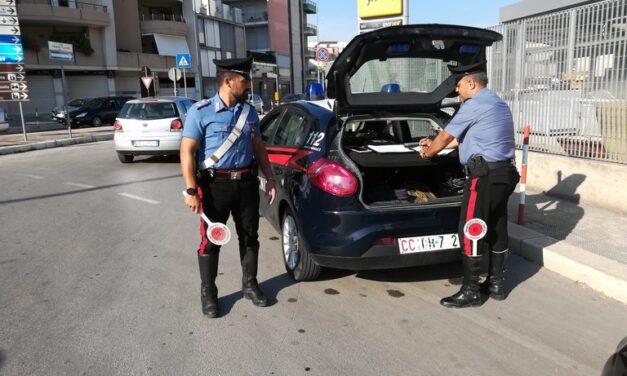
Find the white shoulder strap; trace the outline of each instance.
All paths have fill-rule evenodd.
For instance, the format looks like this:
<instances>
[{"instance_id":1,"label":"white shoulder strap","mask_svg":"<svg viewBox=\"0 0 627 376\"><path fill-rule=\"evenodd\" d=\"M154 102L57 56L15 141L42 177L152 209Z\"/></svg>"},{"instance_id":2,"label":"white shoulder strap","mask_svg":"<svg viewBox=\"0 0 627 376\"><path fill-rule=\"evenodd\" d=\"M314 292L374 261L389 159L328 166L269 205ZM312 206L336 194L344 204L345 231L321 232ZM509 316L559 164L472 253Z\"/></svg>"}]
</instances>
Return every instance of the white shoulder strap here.
<instances>
[{"instance_id":1,"label":"white shoulder strap","mask_svg":"<svg viewBox=\"0 0 627 376\"><path fill-rule=\"evenodd\" d=\"M211 167L221 159L224 155L230 148L239 137L246 121L251 106L246 103L243 103L243 108L240 114L236 124L227 138L223 144L208 158L201 163L200 168L203 170Z\"/></svg>"}]
</instances>

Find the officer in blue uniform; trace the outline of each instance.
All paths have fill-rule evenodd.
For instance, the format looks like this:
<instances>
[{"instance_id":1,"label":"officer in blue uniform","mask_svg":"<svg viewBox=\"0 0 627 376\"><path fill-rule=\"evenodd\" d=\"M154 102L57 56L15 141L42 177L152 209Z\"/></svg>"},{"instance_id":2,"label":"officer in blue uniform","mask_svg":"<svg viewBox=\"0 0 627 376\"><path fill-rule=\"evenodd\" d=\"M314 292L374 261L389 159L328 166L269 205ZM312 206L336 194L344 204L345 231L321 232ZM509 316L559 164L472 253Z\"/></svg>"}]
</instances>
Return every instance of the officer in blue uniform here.
<instances>
[{"instance_id":1,"label":"officer in blue uniform","mask_svg":"<svg viewBox=\"0 0 627 376\"><path fill-rule=\"evenodd\" d=\"M243 295L257 306L267 306L267 299L258 286L257 275L259 244L258 237L259 215L259 196L257 172L260 168L267 180L266 190L270 205L274 201L276 189L265 146L260 137L258 114L246 102L250 89L252 58L213 60L218 69L219 91L215 96L197 103L188 112L183 131L180 152L181 169L185 185L184 197L185 203L197 215L202 210L211 221L226 224L230 214L234 218L238 237L241 265L243 274L242 287ZM220 246L210 242L206 235L208 224L201 219L201 243L197 252L201 281L201 301L203 314L213 318L218 316L218 292L216 284ZM247 113L246 119L240 119L240 115ZM244 126L238 131L238 121ZM225 148L225 143L230 145L224 153Z\"/></svg>"},{"instance_id":2,"label":"officer in blue uniform","mask_svg":"<svg viewBox=\"0 0 627 376\"><path fill-rule=\"evenodd\" d=\"M514 162L515 139L512 115L508 105L493 92L486 87L488 82L484 65L478 64L470 71L460 73L457 78L456 90L462 103L458 111L450 122L433 141L426 139L419 141L422 146L420 154L424 158L431 158L444 148L459 147L459 158L466 171L467 179L464 191L459 228L459 236L462 244L463 256L464 279L461 291L440 301L443 306L458 308L481 305L480 289L489 292L491 298L498 300L506 299L503 285L504 277L504 270L508 252L507 212L507 202L519 180L519 175ZM464 234L465 223L474 218L481 218L488 226L486 236L478 242L475 256L472 251L473 243ZM480 285L482 258L485 253L489 253L490 264L488 278L484 284Z\"/></svg>"}]
</instances>

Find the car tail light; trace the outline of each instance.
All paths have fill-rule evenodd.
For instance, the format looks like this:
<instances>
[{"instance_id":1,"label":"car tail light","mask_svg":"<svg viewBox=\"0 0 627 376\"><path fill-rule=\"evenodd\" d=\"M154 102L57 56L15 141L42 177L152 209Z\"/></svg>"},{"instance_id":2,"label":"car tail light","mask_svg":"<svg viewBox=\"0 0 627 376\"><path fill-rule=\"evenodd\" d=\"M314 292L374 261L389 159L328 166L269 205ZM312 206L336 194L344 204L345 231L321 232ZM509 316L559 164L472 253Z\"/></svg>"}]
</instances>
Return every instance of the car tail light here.
<instances>
[{"instance_id":1,"label":"car tail light","mask_svg":"<svg viewBox=\"0 0 627 376\"><path fill-rule=\"evenodd\" d=\"M113 128L115 132L123 132L123 128L121 122L117 120L116 120L113 125Z\"/></svg>"},{"instance_id":2,"label":"car tail light","mask_svg":"<svg viewBox=\"0 0 627 376\"><path fill-rule=\"evenodd\" d=\"M332 195L345 197L353 195L357 191L358 185L356 177L344 167L337 163L328 160L324 158L320 158L311 165L307 172L308 177L315 186Z\"/></svg>"},{"instance_id":3,"label":"car tail light","mask_svg":"<svg viewBox=\"0 0 627 376\"><path fill-rule=\"evenodd\" d=\"M183 129L183 124L181 120L179 119L174 119L176 120L172 120L170 127L170 131L173 132L181 132Z\"/></svg>"},{"instance_id":4,"label":"car tail light","mask_svg":"<svg viewBox=\"0 0 627 376\"><path fill-rule=\"evenodd\" d=\"M391 246L397 245L396 244L396 238L392 237L383 237L376 240L375 239L374 245Z\"/></svg>"}]
</instances>

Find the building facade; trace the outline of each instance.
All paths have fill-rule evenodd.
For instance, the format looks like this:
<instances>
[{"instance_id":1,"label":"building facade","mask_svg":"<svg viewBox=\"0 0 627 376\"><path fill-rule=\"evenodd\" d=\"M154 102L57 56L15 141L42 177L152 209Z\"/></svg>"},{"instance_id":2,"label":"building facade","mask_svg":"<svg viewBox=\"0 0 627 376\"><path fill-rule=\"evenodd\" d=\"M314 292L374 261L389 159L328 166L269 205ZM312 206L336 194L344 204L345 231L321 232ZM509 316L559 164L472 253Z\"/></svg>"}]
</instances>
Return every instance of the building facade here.
<instances>
[{"instance_id":1,"label":"building facade","mask_svg":"<svg viewBox=\"0 0 627 376\"><path fill-rule=\"evenodd\" d=\"M64 86L62 82L60 61L48 59L48 41L72 43L74 51L74 62L62 62L65 75L65 94L68 99L115 95L141 96L142 67L149 67L157 95L173 95L174 83L168 77L168 70L176 66L175 55L188 52L191 56L191 68L186 70L186 82L177 81L178 95L184 94L183 88L187 86L187 96L198 99L216 92L214 58L241 57L246 55L244 27L239 10L220 4L208 4L200 0L189 1L177 0L88 0L92 2L68 0L17 0L17 6L23 40L26 74L31 101L22 102L26 117L38 116L44 119L53 107L64 104ZM19 114L17 103L8 103L9 116Z\"/></svg>"},{"instance_id":2,"label":"building facade","mask_svg":"<svg viewBox=\"0 0 627 376\"><path fill-rule=\"evenodd\" d=\"M254 93L261 95L265 103L271 102L274 98L274 93L278 92L280 96L290 93L302 93L308 75L313 74L308 69L308 59L315 57L307 47L307 37L317 36L317 28L312 22L308 21L308 15L315 15L317 11L317 6L314 0L221 0L233 6L242 9L244 23L246 27L246 43L255 60L254 67L252 88Z\"/></svg>"}]
</instances>

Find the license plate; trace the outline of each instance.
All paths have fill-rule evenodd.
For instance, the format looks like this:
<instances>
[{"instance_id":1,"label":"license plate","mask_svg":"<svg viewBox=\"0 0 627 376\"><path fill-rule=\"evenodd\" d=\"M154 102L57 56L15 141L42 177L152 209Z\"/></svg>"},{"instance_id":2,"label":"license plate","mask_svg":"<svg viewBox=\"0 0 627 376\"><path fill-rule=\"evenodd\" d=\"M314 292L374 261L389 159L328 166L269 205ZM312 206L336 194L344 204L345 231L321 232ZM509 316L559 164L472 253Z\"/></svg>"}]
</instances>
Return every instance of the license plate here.
<instances>
[{"instance_id":1,"label":"license plate","mask_svg":"<svg viewBox=\"0 0 627 376\"><path fill-rule=\"evenodd\" d=\"M399 249L401 254L408 254L422 252L450 249L458 248L460 247L457 233L453 233L451 234L447 234L417 237L398 238L398 243Z\"/></svg>"},{"instance_id":2,"label":"license plate","mask_svg":"<svg viewBox=\"0 0 627 376\"><path fill-rule=\"evenodd\" d=\"M138 147L155 147L159 146L159 142L158 140L148 141L142 140L138 140L136 141L132 141L133 146Z\"/></svg>"}]
</instances>

